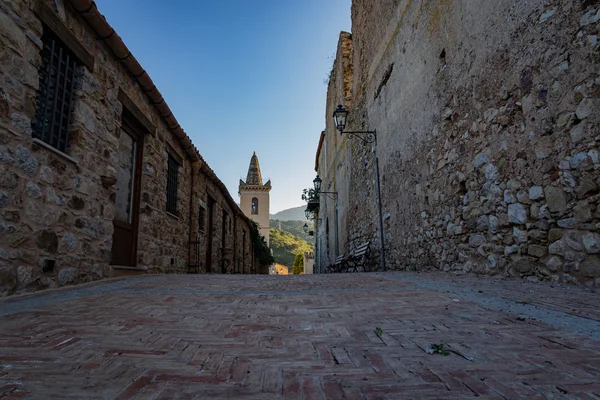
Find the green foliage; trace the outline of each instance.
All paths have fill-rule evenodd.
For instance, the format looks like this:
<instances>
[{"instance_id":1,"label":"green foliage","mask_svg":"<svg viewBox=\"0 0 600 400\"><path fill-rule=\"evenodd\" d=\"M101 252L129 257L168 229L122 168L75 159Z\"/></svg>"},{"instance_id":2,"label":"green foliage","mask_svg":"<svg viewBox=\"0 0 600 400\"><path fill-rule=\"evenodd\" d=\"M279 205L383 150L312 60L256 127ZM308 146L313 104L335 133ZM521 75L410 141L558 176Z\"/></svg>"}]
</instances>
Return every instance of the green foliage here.
<instances>
[{"instance_id":1,"label":"green foliage","mask_svg":"<svg viewBox=\"0 0 600 400\"><path fill-rule=\"evenodd\" d=\"M318 194L313 187L309 189L304 189L301 197L303 201L312 202L317 202L319 201Z\"/></svg>"},{"instance_id":2,"label":"green foliage","mask_svg":"<svg viewBox=\"0 0 600 400\"><path fill-rule=\"evenodd\" d=\"M304 233L303 228L304 224L307 223L309 232L314 230L314 226L312 221L286 220L288 221L278 220L270 220L270 226L276 229L280 229L293 235L304 240L310 244L314 243L314 236L309 236L308 233Z\"/></svg>"},{"instance_id":3,"label":"green foliage","mask_svg":"<svg viewBox=\"0 0 600 400\"><path fill-rule=\"evenodd\" d=\"M380 327L376 327L374 331L377 336L380 337L382 336L383 332L383 331Z\"/></svg>"},{"instance_id":4,"label":"green foliage","mask_svg":"<svg viewBox=\"0 0 600 400\"><path fill-rule=\"evenodd\" d=\"M430 346L430 350L432 354L440 354L446 356L450 355L450 351L445 348L445 345L440 343L441 344L431 344Z\"/></svg>"},{"instance_id":5,"label":"green foliage","mask_svg":"<svg viewBox=\"0 0 600 400\"><path fill-rule=\"evenodd\" d=\"M303 266L304 260L304 256L301 252L301 254L297 254L294 260L293 266L295 267L299 266Z\"/></svg>"},{"instance_id":6,"label":"green foliage","mask_svg":"<svg viewBox=\"0 0 600 400\"><path fill-rule=\"evenodd\" d=\"M252 225L252 228L250 232L251 239L256 257L259 264L263 266L269 265L274 263L274 258L271 253L271 251L265 240L264 236L260 235L258 228L258 226L254 221L250 221Z\"/></svg>"},{"instance_id":7,"label":"green foliage","mask_svg":"<svg viewBox=\"0 0 600 400\"><path fill-rule=\"evenodd\" d=\"M294 274L300 274L304 272L304 253L299 253L301 254L297 254L294 260L292 272Z\"/></svg>"},{"instance_id":8,"label":"green foliage","mask_svg":"<svg viewBox=\"0 0 600 400\"><path fill-rule=\"evenodd\" d=\"M275 262L289 267L293 265L296 254L313 251L313 246L304 240L282 230L271 227L270 232L270 245L274 255Z\"/></svg>"}]
</instances>

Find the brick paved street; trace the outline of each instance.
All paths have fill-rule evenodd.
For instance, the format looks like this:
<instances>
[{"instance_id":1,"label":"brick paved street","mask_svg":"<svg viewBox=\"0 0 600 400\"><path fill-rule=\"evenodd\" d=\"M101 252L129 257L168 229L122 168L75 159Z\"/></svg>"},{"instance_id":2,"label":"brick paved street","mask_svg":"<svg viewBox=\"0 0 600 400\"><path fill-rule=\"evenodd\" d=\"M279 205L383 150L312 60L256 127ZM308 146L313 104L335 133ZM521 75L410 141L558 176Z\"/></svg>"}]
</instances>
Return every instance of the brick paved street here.
<instances>
[{"instance_id":1,"label":"brick paved street","mask_svg":"<svg viewBox=\"0 0 600 400\"><path fill-rule=\"evenodd\" d=\"M444 399L465 398L600 399L600 295L589 289L510 281L440 275L390 273L289 276L195 275L191 276L166 275L121 279L0 300L0 398L145 399L197 398L290 399ZM454 353L447 356L426 353L430 345L441 343L471 358L472 362Z\"/></svg>"}]
</instances>

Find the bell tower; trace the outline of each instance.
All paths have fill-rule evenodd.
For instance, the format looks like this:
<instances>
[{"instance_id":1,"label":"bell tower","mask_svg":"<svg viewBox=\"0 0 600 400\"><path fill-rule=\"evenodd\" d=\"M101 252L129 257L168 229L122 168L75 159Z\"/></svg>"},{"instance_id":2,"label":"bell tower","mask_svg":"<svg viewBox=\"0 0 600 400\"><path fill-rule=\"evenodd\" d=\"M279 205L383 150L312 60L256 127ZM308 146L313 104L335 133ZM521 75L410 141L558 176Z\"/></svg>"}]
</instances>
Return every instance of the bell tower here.
<instances>
[{"instance_id":1,"label":"bell tower","mask_svg":"<svg viewBox=\"0 0 600 400\"><path fill-rule=\"evenodd\" d=\"M260 234L264 236L268 245L269 243L269 207L271 184L270 179L263 186L261 172L258 159L255 152L251 158L246 180L245 182L240 179L239 185L240 207L244 214L257 223Z\"/></svg>"}]
</instances>

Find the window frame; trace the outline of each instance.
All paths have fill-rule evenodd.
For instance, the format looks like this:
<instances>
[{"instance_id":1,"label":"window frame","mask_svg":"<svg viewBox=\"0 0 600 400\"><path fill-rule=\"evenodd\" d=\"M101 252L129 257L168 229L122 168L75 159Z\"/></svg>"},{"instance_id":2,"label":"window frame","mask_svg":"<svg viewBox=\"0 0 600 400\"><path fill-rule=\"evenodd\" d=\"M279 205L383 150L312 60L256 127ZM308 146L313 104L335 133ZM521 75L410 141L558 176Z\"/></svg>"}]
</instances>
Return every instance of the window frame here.
<instances>
[{"instance_id":1,"label":"window frame","mask_svg":"<svg viewBox=\"0 0 600 400\"><path fill-rule=\"evenodd\" d=\"M78 79L78 68L83 65L79 59L64 41L50 29L45 29L42 36L43 48L40 53L42 61L39 71L39 87L36 94L36 110L34 119L32 123L32 137L39 140L62 153L66 153L69 146L69 133L71 126L71 119L74 109L74 95L76 83Z\"/></svg>"},{"instance_id":2,"label":"window frame","mask_svg":"<svg viewBox=\"0 0 600 400\"><path fill-rule=\"evenodd\" d=\"M259 201L257 197L253 197L251 200L251 215L258 215L259 213ZM256 212L254 208L254 203L256 202Z\"/></svg>"}]
</instances>

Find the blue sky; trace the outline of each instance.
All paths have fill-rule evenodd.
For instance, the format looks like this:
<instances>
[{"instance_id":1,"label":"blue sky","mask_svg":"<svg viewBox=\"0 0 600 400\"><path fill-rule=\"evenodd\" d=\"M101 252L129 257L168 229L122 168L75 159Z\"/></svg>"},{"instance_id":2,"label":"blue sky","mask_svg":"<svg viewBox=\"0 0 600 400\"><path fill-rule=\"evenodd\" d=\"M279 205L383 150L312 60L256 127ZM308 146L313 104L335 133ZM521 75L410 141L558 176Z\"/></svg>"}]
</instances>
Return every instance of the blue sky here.
<instances>
[{"instance_id":1,"label":"blue sky","mask_svg":"<svg viewBox=\"0 0 600 400\"><path fill-rule=\"evenodd\" d=\"M335 54L339 32L350 30L350 0L233 0L229 1L199 0L96 0L98 7L154 81L179 121L202 155L236 199L239 179L245 179L253 150L258 156L264 181L272 179L271 213L303 204L300 198L303 188L313 186L315 153L320 133L325 125L326 79Z\"/></svg>"}]
</instances>

